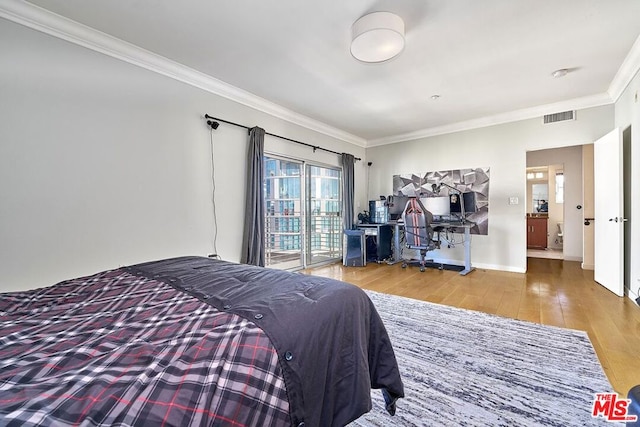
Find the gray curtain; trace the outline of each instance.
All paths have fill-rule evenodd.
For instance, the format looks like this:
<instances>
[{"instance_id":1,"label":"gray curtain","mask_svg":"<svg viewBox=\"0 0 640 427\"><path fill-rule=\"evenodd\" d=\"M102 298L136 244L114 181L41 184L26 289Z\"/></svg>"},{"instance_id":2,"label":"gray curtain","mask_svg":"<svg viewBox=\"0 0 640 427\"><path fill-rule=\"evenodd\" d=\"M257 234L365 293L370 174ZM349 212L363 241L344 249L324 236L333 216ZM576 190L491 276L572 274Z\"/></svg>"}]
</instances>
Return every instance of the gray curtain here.
<instances>
[{"instance_id":1,"label":"gray curtain","mask_svg":"<svg viewBox=\"0 0 640 427\"><path fill-rule=\"evenodd\" d=\"M354 170L355 158L352 154L342 153L342 159L343 177L342 181L343 203L343 228L347 230L352 229L354 225Z\"/></svg>"},{"instance_id":2,"label":"gray curtain","mask_svg":"<svg viewBox=\"0 0 640 427\"><path fill-rule=\"evenodd\" d=\"M263 177L264 173L264 140L265 130L258 127L254 127L249 130L249 141L247 171L244 226L243 245L241 260L242 263L260 266L265 266L265 258L264 233L265 229Z\"/></svg>"}]
</instances>

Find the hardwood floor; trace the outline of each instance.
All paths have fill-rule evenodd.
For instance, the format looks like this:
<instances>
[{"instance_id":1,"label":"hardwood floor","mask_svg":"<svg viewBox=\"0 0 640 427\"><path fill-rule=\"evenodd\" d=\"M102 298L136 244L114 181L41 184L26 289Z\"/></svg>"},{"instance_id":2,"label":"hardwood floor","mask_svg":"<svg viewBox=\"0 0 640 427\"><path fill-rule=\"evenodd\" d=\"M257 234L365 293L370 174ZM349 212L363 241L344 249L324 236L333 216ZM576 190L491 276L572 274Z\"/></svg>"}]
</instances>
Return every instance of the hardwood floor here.
<instances>
[{"instance_id":1,"label":"hardwood floor","mask_svg":"<svg viewBox=\"0 0 640 427\"><path fill-rule=\"evenodd\" d=\"M586 331L594 347L605 372L616 392L625 396L631 387L640 383L640 308L628 298L619 298L595 282L592 271L581 269L579 262L548 259L528 258L528 270L526 274L504 272L478 269L466 276L461 276L456 272L443 270L429 269L422 274L417 267L401 268L401 265L369 264L365 267L343 267L340 263L306 270L305 273L342 280L370 290L391 294L538 323Z\"/></svg>"}]
</instances>

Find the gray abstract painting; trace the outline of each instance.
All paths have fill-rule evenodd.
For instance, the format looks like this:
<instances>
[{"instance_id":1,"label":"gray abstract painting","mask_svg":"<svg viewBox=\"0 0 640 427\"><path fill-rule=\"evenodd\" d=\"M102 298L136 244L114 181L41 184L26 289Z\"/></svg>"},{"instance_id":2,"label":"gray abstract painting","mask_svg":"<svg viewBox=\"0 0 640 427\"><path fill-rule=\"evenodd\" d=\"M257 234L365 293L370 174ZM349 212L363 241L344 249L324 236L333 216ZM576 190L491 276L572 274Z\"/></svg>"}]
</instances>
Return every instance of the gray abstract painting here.
<instances>
[{"instance_id":1,"label":"gray abstract painting","mask_svg":"<svg viewBox=\"0 0 640 427\"><path fill-rule=\"evenodd\" d=\"M452 210L451 215L461 216L475 224L471 229L471 234L488 235L489 187L490 168L475 168L439 171L398 175L393 175L393 194L397 196L404 196L424 198L443 196L450 197ZM461 206L456 209L457 203Z\"/></svg>"}]
</instances>

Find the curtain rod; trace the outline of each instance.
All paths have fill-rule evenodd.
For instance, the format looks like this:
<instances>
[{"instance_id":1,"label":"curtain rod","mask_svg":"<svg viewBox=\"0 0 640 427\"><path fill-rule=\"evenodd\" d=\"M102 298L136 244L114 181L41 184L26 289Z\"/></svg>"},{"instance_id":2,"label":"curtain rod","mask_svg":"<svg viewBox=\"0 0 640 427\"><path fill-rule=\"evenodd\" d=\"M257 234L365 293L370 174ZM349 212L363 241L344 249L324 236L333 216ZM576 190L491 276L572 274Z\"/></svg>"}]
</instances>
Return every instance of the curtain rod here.
<instances>
[{"instance_id":1,"label":"curtain rod","mask_svg":"<svg viewBox=\"0 0 640 427\"><path fill-rule=\"evenodd\" d=\"M271 136L306 146L312 148L314 151L319 150L339 155L344 154L332 150L317 146L285 137L267 132L264 134ZM206 113L204 118L217 121L240 127L248 130L251 129L247 126L233 122L214 117L207 114ZM354 157L355 161L360 161L362 158Z\"/></svg>"}]
</instances>

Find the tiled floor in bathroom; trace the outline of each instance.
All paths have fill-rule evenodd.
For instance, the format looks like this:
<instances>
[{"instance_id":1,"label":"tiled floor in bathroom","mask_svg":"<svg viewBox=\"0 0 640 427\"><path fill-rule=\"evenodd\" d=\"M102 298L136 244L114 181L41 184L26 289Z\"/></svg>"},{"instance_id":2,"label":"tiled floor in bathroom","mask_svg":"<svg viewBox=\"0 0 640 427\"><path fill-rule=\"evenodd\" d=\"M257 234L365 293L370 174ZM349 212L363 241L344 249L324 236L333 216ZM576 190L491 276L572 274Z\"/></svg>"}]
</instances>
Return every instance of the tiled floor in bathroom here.
<instances>
[{"instance_id":1,"label":"tiled floor in bathroom","mask_svg":"<svg viewBox=\"0 0 640 427\"><path fill-rule=\"evenodd\" d=\"M527 249L527 257L535 258L558 259L563 259L563 253L562 249L554 249L548 248L543 250L535 249Z\"/></svg>"}]
</instances>

